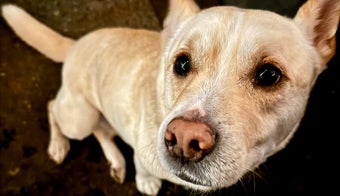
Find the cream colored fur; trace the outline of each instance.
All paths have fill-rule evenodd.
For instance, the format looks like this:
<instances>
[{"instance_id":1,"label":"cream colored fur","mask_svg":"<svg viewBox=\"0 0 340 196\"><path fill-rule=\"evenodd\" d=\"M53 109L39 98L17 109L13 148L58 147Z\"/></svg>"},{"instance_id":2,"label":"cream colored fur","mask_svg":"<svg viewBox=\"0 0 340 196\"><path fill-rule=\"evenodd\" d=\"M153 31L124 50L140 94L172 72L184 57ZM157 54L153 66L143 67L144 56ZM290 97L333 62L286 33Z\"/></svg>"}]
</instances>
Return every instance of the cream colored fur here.
<instances>
[{"instance_id":1,"label":"cream colored fur","mask_svg":"<svg viewBox=\"0 0 340 196\"><path fill-rule=\"evenodd\" d=\"M19 37L48 57L57 62L63 61L62 84L57 96L47 104L51 135L48 152L52 159L59 163L63 161L70 148L69 139L81 140L93 133L97 138L107 159L111 164L110 174L118 182L123 183L126 171L124 158L111 138L117 134L134 149L134 160L136 168L136 184L140 192L152 195L157 194L161 186L161 180L165 179L192 189L206 191L231 186L248 172L252 171L269 157L285 147L297 128L304 113L310 92L318 75L325 69L328 61L335 53L335 33L339 22L340 4L339 0L310 0L300 8L295 19L290 19L267 11L242 9L234 7L213 7L202 11L192 0L173 0L162 32L124 28L110 28L94 31L76 41L60 35L36 20L21 9L13 5L5 5L2 9L5 19ZM184 163L171 157L165 144L164 139L168 124L178 118L206 123L216 134L216 143L213 150L200 161ZM283 73L277 84L265 87L257 84L256 72L264 64L272 64ZM176 75L173 66L179 55L190 55L191 70L185 77Z\"/></svg>"}]
</instances>

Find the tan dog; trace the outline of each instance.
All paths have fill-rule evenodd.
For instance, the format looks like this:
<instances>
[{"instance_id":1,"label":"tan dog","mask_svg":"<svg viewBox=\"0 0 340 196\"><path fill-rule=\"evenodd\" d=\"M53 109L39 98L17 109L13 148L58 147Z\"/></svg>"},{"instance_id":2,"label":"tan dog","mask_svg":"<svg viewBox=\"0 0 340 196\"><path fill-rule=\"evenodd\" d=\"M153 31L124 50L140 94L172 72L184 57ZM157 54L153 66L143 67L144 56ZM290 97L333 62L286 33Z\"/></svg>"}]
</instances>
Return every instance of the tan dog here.
<instances>
[{"instance_id":1,"label":"tan dog","mask_svg":"<svg viewBox=\"0 0 340 196\"><path fill-rule=\"evenodd\" d=\"M106 157L111 164L111 176L121 184L124 180L126 171L124 158L111 138L117 134L134 149L134 158L136 169L136 182L138 190L143 193L154 195L160 190L162 178L195 190L209 191L233 185L247 172L252 171L269 157L285 147L298 127L304 112L310 92L318 76L325 68L335 51L335 35L339 21L340 9L340 0L310 0L301 7L293 20L267 11L241 9L234 7L215 7L200 11L197 5L192 0L172 0L170 4L170 10L165 22L164 30L160 33L146 30L137 30L125 28L114 28L98 30L83 37L76 42L60 35L34 19L18 7L11 5L4 6L2 10L7 22L22 39L48 57L58 62L63 62L62 85L55 99L48 103L48 112L51 134L48 152L52 159L59 163L63 161L70 148L69 139L81 140L93 133L100 143Z\"/></svg>"}]
</instances>

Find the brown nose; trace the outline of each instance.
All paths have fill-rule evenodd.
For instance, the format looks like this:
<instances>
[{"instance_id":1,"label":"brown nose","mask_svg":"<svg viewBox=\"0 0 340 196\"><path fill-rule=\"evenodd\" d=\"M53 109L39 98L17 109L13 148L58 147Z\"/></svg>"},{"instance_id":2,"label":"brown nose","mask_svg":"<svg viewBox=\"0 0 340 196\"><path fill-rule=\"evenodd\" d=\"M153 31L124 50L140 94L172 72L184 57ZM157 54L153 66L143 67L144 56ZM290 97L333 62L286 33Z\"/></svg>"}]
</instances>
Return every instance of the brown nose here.
<instances>
[{"instance_id":1,"label":"brown nose","mask_svg":"<svg viewBox=\"0 0 340 196\"><path fill-rule=\"evenodd\" d=\"M191 121L183 119L174 119L168 126L165 135L165 142L167 146L169 152L172 157L179 158L185 161L189 160L194 161L198 161L202 159L205 155L213 149L215 142L215 135L213 131L203 122Z\"/></svg>"}]
</instances>

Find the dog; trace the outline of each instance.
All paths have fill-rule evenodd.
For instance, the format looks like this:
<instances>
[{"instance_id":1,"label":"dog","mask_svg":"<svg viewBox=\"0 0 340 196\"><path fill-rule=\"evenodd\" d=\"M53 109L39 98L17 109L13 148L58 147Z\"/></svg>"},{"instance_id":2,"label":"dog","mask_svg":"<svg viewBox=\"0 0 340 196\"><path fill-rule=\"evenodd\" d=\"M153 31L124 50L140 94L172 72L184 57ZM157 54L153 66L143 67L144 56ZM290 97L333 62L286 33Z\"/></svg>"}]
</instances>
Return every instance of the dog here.
<instances>
[{"instance_id":1,"label":"dog","mask_svg":"<svg viewBox=\"0 0 340 196\"><path fill-rule=\"evenodd\" d=\"M62 74L62 84L55 98L47 104L50 129L49 156L58 164L62 163L70 148L70 139L82 140L92 134L96 137L110 165L110 174L119 184L124 182L126 171L124 158L111 137L118 136L134 149L135 178L138 191L150 195L157 195L163 179L194 190L209 191L228 187L236 183L247 173L253 171L269 157L283 149L294 135L304 114L310 93L319 74L327 68L327 63L335 55L335 36L339 22L340 4L339 0L309 0L300 7L294 18L288 18L269 11L246 9L229 6L217 6L201 10L193 0L171 0L168 14L161 32L142 29L120 28L105 28L91 32L77 40L63 36L35 19L19 7L10 4L2 6L2 14L9 25L22 40L54 61L63 63Z\"/></svg>"}]
</instances>

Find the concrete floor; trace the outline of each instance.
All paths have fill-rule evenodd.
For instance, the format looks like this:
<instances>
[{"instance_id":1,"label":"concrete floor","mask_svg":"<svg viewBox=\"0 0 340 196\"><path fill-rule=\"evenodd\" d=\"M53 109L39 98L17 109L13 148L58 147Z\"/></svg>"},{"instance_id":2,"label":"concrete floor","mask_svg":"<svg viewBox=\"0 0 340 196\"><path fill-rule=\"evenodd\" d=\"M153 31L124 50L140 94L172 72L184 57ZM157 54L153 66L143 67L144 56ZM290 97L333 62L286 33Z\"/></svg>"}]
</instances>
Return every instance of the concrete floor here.
<instances>
[{"instance_id":1,"label":"concrete floor","mask_svg":"<svg viewBox=\"0 0 340 196\"><path fill-rule=\"evenodd\" d=\"M46 102L54 96L60 84L60 74L61 64L53 63L18 39L0 17L0 173L0 195L140 195L136 189L134 179L134 167L131 163L132 150L128 146L118 139L119 144L129 164L126 182L122 185L116 184L109 175L109 168L97 142L92 136L82 141L72 141L71 150L63 164L56 166L48 157L46 152L49 136L46 108ZM336 55L329 64L329 68L321 74L312 93L305 117L296 135L286 149L271 158L258 169L257 174L246 178L241 182L226 190L219 190L205 195L305 195L321 193L325 195L334 191L338 192L337 188L338 180L329 180L337 177L338 167L337 157L339 150L337 135L340 130L338 122L340 109L339 104L340 82L339 55ZM166 12L167 6L167 1L157 0L0 0L1 5L8 2L18 4L42 22L65 35L76 38L94 29L110 26L124 26L159 30ZM198 3L203 7L226 3L243 7L267 9L289 16L293 16L298 7L304 1L292 0L288 1L232 0L199 0ZM199 195L165 181L159 195Z\"/></svg>"}]
</instances>

